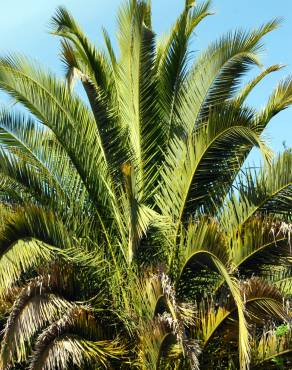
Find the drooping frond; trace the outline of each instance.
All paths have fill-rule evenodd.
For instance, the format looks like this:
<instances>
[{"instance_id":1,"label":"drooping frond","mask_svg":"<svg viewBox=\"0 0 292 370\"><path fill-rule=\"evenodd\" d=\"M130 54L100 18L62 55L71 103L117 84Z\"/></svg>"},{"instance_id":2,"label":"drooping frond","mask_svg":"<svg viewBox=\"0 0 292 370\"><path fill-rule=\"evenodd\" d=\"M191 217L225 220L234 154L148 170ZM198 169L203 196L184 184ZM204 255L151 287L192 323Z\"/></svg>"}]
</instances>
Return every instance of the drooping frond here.
<instances>
[{"instance_id":1,"label":"drooping frond","mask_svg":"<svg viewBox=\"0 0 292 370\"><path fill-rule=\"evenodd\" d=\"M242 275L249 276L254 273L254 264L257 264L257 274L263 274L268 272L271 268L289 264L291 255L290 236L291 231L289 231L283 222L264 217L254 217L234 231L234 233L231 237L230 242L230 249L234 265L233 270L239 270Z\"/></svg>"},{"instance_id":2,"label":"drooping frond","mask_svg":"<svg viewBox=\"0 0 292 370\"><path fill-rule=\"evenodd\" d=\"M24 186L27 191L38 198L36 200L41 201L41 194L46 196L44 202L46 205L50 198L55 201L57 191L59 197L63 197L64 206L68 206L68 202L72 204L68 199L78 197L80 208L84 201L88 200L88 195L81 179L79 175L64 149L58 142L53 133L38 122L34 121L31 117L16 111L9 112L5 109L2 109L0 115L0 138L2 159L1 161L2 175L7 173L12 183L14 179L17 185ZM63 176L64 172L68 175ZM38 143L42 143L41 147Z\"/></svg>"},{"instance_id":3,"label":"drooping frond","mask_svg":"<svg viewBox=\"0 0 292 370\"><path fill-rule=\"evenodd\" d=\"M5 327L1 347L1 363L3 368L7 368L12 363L26 361L30 352L31 342L34 335L45 325L58 318L67 310L71 308L71 304L62 298L50 293L49 281L44 285L42 279L36 279L23 288L13 306Z\"/></svg>"},{"instance_id":4,"label":"drooping frond","mask_svg":"<svg viewBox=\"0 0 292 370\"><path fill-rule=\"evenodd\" d=\"M261 131L265 128L272 118L280 112L292 105L292 80L290 76L279 83L275 89L272 93L265 107L259 113L255 120Z\"/></svg>"},{"instance_id":5,"label":"drooping frond","mask_svg":"<svg viewBox=\"0 0 292 370\"><path fill-rule=\"evenodd\" d=\"M125 133L120 124L118 113L118 105L117 98L116 83L112 67L103 53L98 50L86 37L79 26L70 14L65 8L60 6L52 20L54 34L62 37L63 58L67 68L67 79L70 85L77 74L80 78L90 103L95 119L108 168L115 181L121 182L121 177L120 166L129 160L129 154L125 146L126 142Z\"/></svg>"},{"instance_id":6,"label":"drooping frond","mask_svg":"<svg viewBox=\"0 0 292 370\"><path fill-rule=\"evenodd\" d=\"M2 255L10 248L18 241L24 239L32 238L41 240L43 242L58 248L72 247L74 244L63 223L52 212L33 206L27 206L26 208L17 210L6 220L0 232L0 247Z\"/></svg>"},{"instance_id":7,"label":"drooping frond","mask_svg":"<svg viewBox=\"0 0 292 370\"><path fill-rule=\"evenodd\" d=\"M67 369L70 362L77 366L82 367L89 362L98 364L104 368L108 368L111 359L120 359L126 355L126 349L124 345L120 344L118 340L113 340L105 339L102 328L98 325L90 311L82 307L77 307L70 310L59 320L52 324L39 336L35 345L35 349L32 355L29 368L32 370L43 369L51 370L56 369Z\"/></svg>"},{"instance_id":8,"label":"drooping frond","mask_svg":"<svg viewBox=\"0 0 292 370\"><path fill-rule=\"evenodd\" d=\"M10 152L0 147L0 173L2 177L6 182L3 186L7 185L12 187L12 192L14 184L15 189L19 189L19 198L23 196L23 200L27 200L30 198L31 201L35 200L36 204L40 203L43 204L50 204L57 210L56 202L57 203L56 197L59 197L60 210L65 205L67 200L62 188L61 188L59 183L52 177L47 169L42 166L42 168L37 167L38 162L34 160L34 158L17 149L10 148Z\"/></svg>"},{"instance_id":9,"label":"drooping frond","mask_svg":"<svg viewBox=\"0 0 292 370\"><path fill-rule=\"evenodd\" d=\"M182 249L185 242L186 243L185 250L180 252L181 254L180 269L179 278L181 278L184 270L194 261L205 264L206 267L218 273L225 282L228 287L230 294L234 300L238 315L239 325L238 345L239 347L239 357L240 369L248 369L250 360L250 350L249 335L244 310L244 304L241 296L238 282L230 275L228 265L229 259L227 247L221 235L213 231L218 227L215 222L209 221L200 223L190 223L185 239L180 247Z\"/></svg>"},{"instance_id":10,"label":"drooping frond","mask_svg":"<svg viewBox=\"0 0 292 370\"><path fill-rule=\"evenodd\" d=\"M118 341L97 341L95 342L83 339L75 335L65 334L64 335L57 337L47 348L43 349L43 353L39 347L33 354L32 360L29 369L32 370L67 370L69 366L73 365L82 368L87 365L97 366L102 369L106 369L110 368L110 363L109 359L121 358L125 354L125 350L123 349ZM36 344L40 347L40 342Z\"/></svg>"},{"instance_id":11,"label":"drooping frond","mask_svg":"<svg viewBox=\"0 0 292 370\"><path fill-rule=\"evenodd\" d=\"M33 239L22 239L17 241L7 250L1 251L0 262L0 296L4 296L8 289L12 288L15 283L19 280L22 274L31 271L41 264L40 263L44 264L54 258L54 248L40 241Z\"/></svg>"},{"instance_id":12,"label":"drooping frond","mask_svg":"<svg viewBox=\"0 0 292 370\"><path fill-rule=\"evenodd\" d=\"M280 290L272 284L267 282L264 280L253 276L252 278L242 282L241 285L241 294L243 297L247 312L248 321L260 327L264 326L266 322L272 321L277 322L289 322L290 318L283 303L283 296Z\"/></svg>"},{"instance_id":13,"label":"drooping frond","mask_svg":"<svg viewBox=\"0 0 292 370\"><path fill-rule=\"evenodd\" d=\"M214 344L218 340L223 341L227 347L232 346L235 340L238 329L238 323L237 308L233 299L225 292L224 303L217 305L215 300L206 300L202 301L198 308L198 322L195 331L201 340L205 355L203 359L203 364L210 364L214 356L212 352L212 341ZM263 327L264 323L269 322L272 320L280 322L289 319L286 310L282 303L282 296L278 289L257 278L253 278L246 281L240 282L240 293L244 302L247 320L249 324L258 325L258 330ZM224 350L217 356L224 356Z\"/></svg>"}]
</instances>

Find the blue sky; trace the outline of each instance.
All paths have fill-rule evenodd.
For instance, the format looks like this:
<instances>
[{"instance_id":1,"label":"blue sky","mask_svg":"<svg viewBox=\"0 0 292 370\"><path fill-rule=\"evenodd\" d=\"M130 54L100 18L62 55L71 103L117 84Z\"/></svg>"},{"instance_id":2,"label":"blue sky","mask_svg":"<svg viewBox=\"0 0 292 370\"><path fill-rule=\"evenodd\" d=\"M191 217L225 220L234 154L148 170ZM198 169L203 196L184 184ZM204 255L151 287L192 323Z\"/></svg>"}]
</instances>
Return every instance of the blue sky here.
<instances>
[{"instance_id":1,"label":"blue sky","mask_svg":"<svg viewBox=\"0 0 292 370\"><path fill-rule=\"evenodd\" d=\"M16 0L2 0L0 16L0 55L10 52L20 52L40 61L58 74L63 74L62 65L58 58L58 50L59 46L57 38L48 34L50 16L53 14L58 5L64 5L73 13L91 39L98 44L102 43L100 30L101 26L105 26L113 38L115 34L116 9L123 2L119 0L28 0L24 1ZM245 28L256 27L277 16L284 18L281 28L265 38L266 49L262 56L262 62L266 66L276 63L281 63L287 65L285 69L270 76L258 86L249 99L249 103L257 107L262 107L276 83L282 78L292 73L292 0L247 0L243 1L233 0L213 0L213 9L216 14L208 19L198 27L192 43L192 49L196 52L205 48L208 43L227 31L240 27ZM283 112L270 123L267 132L272 148L277 152L283 149L282 142L286 141L286 146L292 147L292 108ZM154 27L157 33L160 34L167 30L183 7L184 0L152 0L153 7Z\"/></svg>"}]
</instances>

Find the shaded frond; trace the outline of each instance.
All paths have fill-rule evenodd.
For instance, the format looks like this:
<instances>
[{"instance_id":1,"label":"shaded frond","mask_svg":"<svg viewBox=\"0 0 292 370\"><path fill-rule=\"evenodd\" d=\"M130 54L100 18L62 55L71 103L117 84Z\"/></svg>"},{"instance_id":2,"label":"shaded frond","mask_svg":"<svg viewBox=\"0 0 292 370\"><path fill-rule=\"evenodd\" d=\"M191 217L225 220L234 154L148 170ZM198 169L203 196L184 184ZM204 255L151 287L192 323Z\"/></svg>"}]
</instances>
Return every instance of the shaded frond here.
<instances>
[{"instance_id":1,"label":"shaded frond","mask_svg":"<svg viewBox=\"0 0 292 370\"><path fill-rule=\"evenodd\" d=\"M102 328L98 325L89 309L77 307L66 312L62 318L51 325L38 337L29 367L31 370L42 369L52 370L55 369L67 369L70 362L72 361L74 365L82 367L84 364L92 362L97 363L107 369L110 359L120 359L126 355L126 349L124 345L120 344L118 340L110 340L105 338Z\"/></svg>"},{"instance_id":2,"label":"shaded frond","mask_svg":"<svg viewBox=\"0 0 292 370\"><path fill-rule=\"evenodd\" d=\"M2 367L5 368L10 364L27 360L30 350L32 338L43 326L60 317L62 313L71 308L71 304L65 300L51 293L50 294L49 280L46 285L41 279L36 279L23 288L17 298L12 308L5 326L1 347L1 359Z\"/></svg>"},{"instance_id":3,"label":"shaded frond","mask_svg":"<svg viewBox=\"0 0 292 370\"><path fill-rule=\"evenodd\" d=\"M0 296L2 296L20 279L21 275L30 271L31 271L41 264L45 264L46 263L54 258L54 248L40 241L33 239L23 239L17 241L10 246L8 250L2 251L0 258Z\"/></svg>"}]
</instances>

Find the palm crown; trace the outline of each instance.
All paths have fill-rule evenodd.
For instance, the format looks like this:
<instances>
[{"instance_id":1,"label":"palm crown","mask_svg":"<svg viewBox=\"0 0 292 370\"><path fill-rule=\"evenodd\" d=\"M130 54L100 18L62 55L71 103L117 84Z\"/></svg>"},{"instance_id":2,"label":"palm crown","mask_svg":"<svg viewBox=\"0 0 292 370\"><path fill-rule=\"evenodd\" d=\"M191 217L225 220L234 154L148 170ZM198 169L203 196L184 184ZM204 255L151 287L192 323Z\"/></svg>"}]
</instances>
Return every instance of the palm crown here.
<instances>
[{"instance_id":1,"label":"palm crown","mask_svg":"<svg viewBox=\"0 0 292 370\"><path fill-rule=\"evenodd\" d=\"M0 59L0 87L26 109L18 111L2 108L0 115L1 228L0 237L0 281L2 337L1 368L57 369L80 368L158 369L257 368L291 350L289 297L291 293L291 171L292 157L289 149L275 159L262 138L262 132L273 117L292 103L292 80L288 78L277 85L264 108L259 111L246 105L246 99L258 82L283 66L273 65L242 87L242 78L252 67L261 65L258 56L262 49L262 38L278 26L278 21L274 20L251 32L237 31L222 37L193 59L189 50L190 39L197 25L210 14L210 2L196 4L189 0L169 33L158 41L151 24L151 6L149 1L130 0L121 7L118 16L118 56L107 33L103 31L106 51L98 49L92 44L69 13L60 7L52 20L52 32L61 37L62 59L66 67L66 82L22 57L12 56ZM243 164L252 147L259 147L264 158L264 166L259 170L243 169ZM73 90L75 80L80 80L88 99L85 103Z\"/></svg>"}]
</instances>

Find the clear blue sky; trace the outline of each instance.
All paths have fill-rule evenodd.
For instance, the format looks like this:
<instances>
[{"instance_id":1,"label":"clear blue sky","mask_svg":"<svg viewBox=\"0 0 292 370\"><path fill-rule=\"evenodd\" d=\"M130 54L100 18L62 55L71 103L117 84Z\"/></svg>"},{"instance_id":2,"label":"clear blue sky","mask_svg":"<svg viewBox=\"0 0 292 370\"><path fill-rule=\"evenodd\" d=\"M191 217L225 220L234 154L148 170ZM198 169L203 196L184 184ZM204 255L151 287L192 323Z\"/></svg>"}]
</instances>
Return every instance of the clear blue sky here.
<instances>
[{"instance_id":1,"label":"clear blue sky","mask_svg":"<svg viewBox=\"0 0 292 370\"><path fill-rule=\"evenodd\" d=\"M62 66L58 58L58 39L48 34L48 25L51 16L58 5L65 5L78 20L91 39L97 43L102 43L100 31L101 26L105 26L113 38L115 33L116 10L123 0L28 0L24 1L18 0L2 0L0 15L0 55L16 51L31 56L40 61L59 74L62 74ZM213 0L213 8L216 14L208 19L198 28L191 47L195 51L199 51L206 47L208 43L227 31L240 27L245 28L256 27L272 18L280 16L284 18L281 28L265 38L266 50L261 57L265 66L277 63L287 64L285 69L270 76L262 83L258 87L249 99L249 103L258 107L262 106L278 80L292 73L292 0L247 0L243 1L235 0ZM184 0L152 0L153 8L154 26L156 33L160 34L167 30L183 7ZM276 151L282 150L282 142L285 141L288 147L292 147L292 107L275 118L268 128L267 133L271 141L272 148Z\"/></svg>"}]
</instances>

